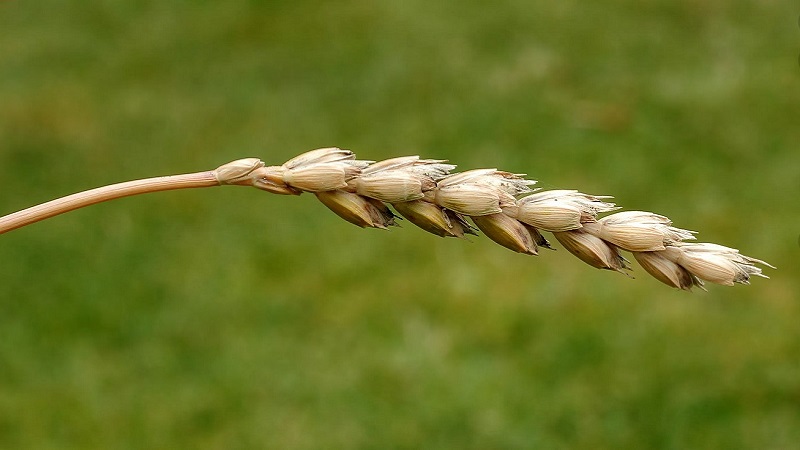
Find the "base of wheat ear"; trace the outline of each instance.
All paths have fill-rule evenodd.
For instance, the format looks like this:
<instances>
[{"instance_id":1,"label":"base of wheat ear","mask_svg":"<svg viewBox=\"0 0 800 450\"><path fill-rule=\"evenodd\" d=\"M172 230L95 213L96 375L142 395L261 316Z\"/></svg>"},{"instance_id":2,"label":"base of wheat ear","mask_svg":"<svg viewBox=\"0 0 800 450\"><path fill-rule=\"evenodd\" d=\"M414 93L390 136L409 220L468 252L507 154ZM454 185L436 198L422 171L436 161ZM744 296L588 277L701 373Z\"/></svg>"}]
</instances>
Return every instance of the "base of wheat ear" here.
<instances>
[{"instance_id":1,"label":"base of wheat ear","mask_svg":"<svg viewBox=\"0 0 800 450\"><path fill-rule=\"evenodd\" d=\"M312 193L328 208L345 220L358 226L385 229L396 224L397 216L388 205L401 216L426 231L439 236L461 238L479 230L496 243L519 253L537 256L539 247L552 248L541 231L549 232L572 254L593 267L627 274L631 267L620 251L629 251L645 271L668 286L689 291L694 285L704 290L704 281L723 285L748 284L752 275L767 278L758 265L775 268L766 262L740 254L738 250L714 244L693 242L696 232L674 227L667 217L649 212L637 211L613 212L621 209L604 196L584 194L574 190L539 191L530 187L537 182L524 176L491 168L451 173L456 167L443 160L421 159L417 156L400 157L378 162L358 160L353 152L337 148L323 148L304 153L278 166L266 166L258 157L236 160L211 171L159 177L120 183L81 192L0 217L0 234L78 208L121 197L166 190L232 185L252 186L275 194L298 195L304 192Z\"/></svg>"}]
</instances>

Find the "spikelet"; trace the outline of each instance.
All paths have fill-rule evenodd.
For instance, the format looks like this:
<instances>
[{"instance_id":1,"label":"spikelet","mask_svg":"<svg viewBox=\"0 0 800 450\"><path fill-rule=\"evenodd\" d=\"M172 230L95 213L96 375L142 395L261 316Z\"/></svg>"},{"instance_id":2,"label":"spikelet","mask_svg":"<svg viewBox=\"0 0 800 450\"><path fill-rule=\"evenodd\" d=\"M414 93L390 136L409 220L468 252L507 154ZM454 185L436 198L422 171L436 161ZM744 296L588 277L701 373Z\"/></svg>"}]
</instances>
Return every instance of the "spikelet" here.
<instances>
[{"instance_id":1,"label":"spikelet","mask_svg":"<svg viewBox=\"0 0 800 450\"><path fill-rule=\"evenodd\" d=\"M288 186L296 190L308 192L321 192L342 189L347 187L347 182L360 175L361 171L369 165L370 161L355 160L355 155L350 151L337 148L324 148L310 151L291 159L279 167L268 167L265 182L275 186Z\"/></svg>"},{"instance_id":2,"label":"spikelet","mask_svg":"<svg viewBox=\"0 0 800 450\"><path fill-rule=\"evenodd\" d=\"M478 216L501 213L503 208L515 206L515 196L532 191L529 185L536 182L532 180L526 180L519 175L492 169L477 169L448 176L438 181L438 185L434 192L434 202L440 206L468 216Z\"/></svg>"},{"instance_id":3,"label":"spikelet","mask_svg":"<svg viewBox=\"0 0 800 450\"><path fill-rule=\"evenodd\" d=\"M278 177L278 183L270 181L275 169L280 169L282 174L282 169L274 167L265 167L265 165L259 158L245 158L220 166L212 172L220 185L231 185L252 186L272 193L286 195L298 195L302 192L292 188L283 183L282 178Z\"/></svg>"},{"instance_id":4,"label":"spikelet","mask_svg":"<svg viewBox=\"0 0 800 450\"><path fill-rule=\"evenodd\" d=\"M696 239L693 235L695 232L673 227L671 222L667 217L649 212L637 211L626 211L613 214L598 220L597 226L587 227L587 231L625 250L633 252L643 252L664 250L666 245L670 245L685 240Z\"/></svg>"},{"instance_id":5,"label":"spikelet","mask_svg":"<svg viewBox=\"0 0 800 450\"><path fill-rule=\"evenodd\" d=\"M620 255L618 250L614 245L610 244L595 236L580 230L570 230L572 231L554 232L553 234L560 243L571 253L586 263L593 267L601 269L613 270L628 275L623 270L629 269L624 258Z\"/></svg>"},{"instance_id":6,"label":"spikelet","mask_svg":"<svg viewBox=\"0 0 800 450\"><path fill-rule=\"evenodd\" d=\"M554 232L558 232L578 229L582 227L581 219L584 216L578 206L564 202L560 202L556 200L532 201L521 203L519 202L530 197L526 197L517 201L517 211L516 216L520 221L547 231Z\"/></svg>"},{"instance_id":7,"label":"spikelet","mask_svg":"<svg viewBox=\"0 0 800 450\"><path fill-rule=\"evenodd\" d=\"M618 209L613 203L608 203L602 200L611 197L605 196L595 196L584 194L574 190L553 190L538 192L522 198L516 201L516 218L523 222L547 231L567 231L581 228L584 223L594 222L598 213L612 211Z\"/></svg>"},{"instance_id":8,"label":"spikelet","mask_svg":"<svg viewBox=\"0 0 800 450\"><path fill-rule=\"evenodd\" d=\"M360 176L352 180L349 184L349 188L358 194L373 198L389 203L397 203L415 200L423 198L426 192L433 190L436 186L436 180L443 178L455 167L440 160L420 160L418 156L413 156L392 159L378 162L362 170Z\"/></svg>"},{"instance_id":9,"label":"spikelet","mask_svg":"<svg viewBox=\"0 0 800 450\"><path fill-rule=\"evenodd\" d=\"M519 221L510 217L503 213L494 214L472 217L473 222L484 234L498 244L516 252L532 255L537 255L537 245L536 240L527 227Z\"/></svg>"},{"instance_id":10,"label":"spikelet","mask_svg":"<svg viewBox=\"0 0 800 450\"><path fill-rule=\"evenodd\" d=\"M388 208L382 203L378 201L340 190L320 192L314 194L322 203L343 219L363 228L370 227L383 229L395 225L394 216Z\"/></svg>"},{"instance_id":11,"label":"spikelet","mask_svg":"<svg viewBox=\"0 0 800 450\"><path fill-rule=\"evenodd\" d=\"M220 184L225 184L234 185L242 183L249 185L253 184L251 174L256 170L264 167L265 165L259 158L245 158L230 162L219 167L213 171L215 177Z\"/></svg>"},{"instance_id":12,"label":"spikelet","mask_svg":"<svg viewBox=\"0 0 800 450\"><path fill-rule=\"evenodd\" d=\"M376 199L389 203L396 203L416 200L424 197L423 189L429 190L436 185L432 182L428 185L424 186L421 179L412 173L400 170L389 170L378 174L358 177L353 184L355 185L358 194Z\"/></svg>"},{"instance_id":13,"label":"spikelet","mask_svg":"<svg viewBox=\"0 0 800 450\"><path fill-rule=\"evenodd\" d=\"M393 205L397 212L414 224L422 229L438 236L447 237L456 237L460 238L467 234L476 234L462 217L451 211L447 210L425 200L416 200L414 201L394 203Z\"/></svg>"},{"instance_id":14,"label":"spikelet","mask_svg":"<svg viewBox=\"0 0 800 450\"><path fill-rule=\"evenodd\" d=\"M347 187L347 180L354 177L357 173L357 168L340 163L316 163L291 169L285 170L283 174L283 181L288 185L297 189L308 192L320 192L341 189Z\"/></svg>"},{"instance_id":15,"label":"spikelet","mask_svg":"<svg viewBox=\"0 0 800 450\"><path fill-rule=\"evenodd\" d=\"M668 246L663 253L664 257L678 264L697 277L708 282L731 286L735 283L749 284L751 275L768 278L756 264L763 265L774 269L774 267L764 261L742 255L735 249L715 244L703 243L681 243L673 246Z\"/></svg>"},{"instance_id":16,"label":"spikelet","mask_svg":"<svg viewBox=\"0 0 800 450\"><path fill-rule=\"evenodd\" d=\"M646 271L655 278L665 284L672 287L684 290L691 290L692 287L697 286L704 290L703 282L687 270L664 256L664 251L655 251L653 252L632 252L633 256L641 266Z\"/></svg>"},{"instance_id":17,"label":"spikelet","mask_svg":"<svg viewBox=\"0 0 800 450\"><path fill-rule=\"evenodd\" d=\"M461 185L454 185L444 188L440 187L435 190L435 203L440 206L454 211L460 214L471 216L478 216L498 213L502 212L502 206L513 203L514 198L506 193L474 184L465 184Z\"/></svg>"},{"instance_id":18,"label":"spikelet","mask_svg":"<svg viewBox=\"0 0 800 450\"><path fill-rule=\"evenodd\" d=\"M348 184L348 191L389 203L405 202L420 199L436 187L436 181L445 177L455 166L440 160L420 160L418 156L407 156L377 162L361 170L360 175L352 179Z\"/></svg>"}]
</instances>

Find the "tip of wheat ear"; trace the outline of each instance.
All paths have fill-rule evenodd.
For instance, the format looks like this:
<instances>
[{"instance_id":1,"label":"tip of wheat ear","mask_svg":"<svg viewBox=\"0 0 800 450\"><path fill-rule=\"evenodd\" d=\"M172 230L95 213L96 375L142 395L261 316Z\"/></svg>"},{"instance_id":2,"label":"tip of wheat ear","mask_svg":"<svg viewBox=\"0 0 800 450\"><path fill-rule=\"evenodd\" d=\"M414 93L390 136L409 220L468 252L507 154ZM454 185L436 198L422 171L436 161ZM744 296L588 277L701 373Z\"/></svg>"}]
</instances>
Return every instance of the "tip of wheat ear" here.
<instances>
[{"instance_id":1,"label":"tip of wheat ear","mask_svg":"<svg viewBox=\"0 0 800 450\"><path fill-rule=\"evenodd\" d=\"M312 192L326 206L342 218L358 226L385 229L394 224L395 215L387 205L421 229L441 237L459 237L475 233L467 218L490 239L502 246L522 254L537 255L539 246L551 248L541 231L549 232L571 253L590 266L627 274L631 267L620 251L629 251L647 273L668 286L684 290L696 287L704 289L704 281L723 285L748 284L751 276L766 277L757 265L773 267L766 262L739 254L738 250L713 244L690 244L683 241L695 239L694 232L675 227L667 217L644 211L618 211L621 207L606 201L610 196L584 194L575 190L534 191L530 186L537 182L522 175L495 169L476 169L451 174L455 167L444 160L426 160L413 155L376 162L358 160L354 153L336 148L325 148L308 152L293 158L277 168L257 168L265 177L252 185L276 193ZM613 213L604 217L597 217L604 213Z\"/></svg>"}]
</instances>

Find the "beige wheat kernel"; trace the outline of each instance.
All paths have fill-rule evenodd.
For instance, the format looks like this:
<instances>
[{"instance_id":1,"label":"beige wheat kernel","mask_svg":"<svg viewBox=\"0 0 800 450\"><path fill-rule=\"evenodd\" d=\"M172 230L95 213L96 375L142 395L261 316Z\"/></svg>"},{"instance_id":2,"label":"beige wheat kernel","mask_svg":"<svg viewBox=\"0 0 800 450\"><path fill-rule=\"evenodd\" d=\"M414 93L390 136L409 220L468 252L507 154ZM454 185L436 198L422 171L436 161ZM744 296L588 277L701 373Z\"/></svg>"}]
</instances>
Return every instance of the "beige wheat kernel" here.
<instances>
[{"instance_id":1,"label":"beige wheat kernel","mask_svg":"<svg viewBox=\"0 0 800 450\"><path fill-rule=\"evenodd\" d=\"M394 203L392 206L396 209L398 213L420 228L438 236L447 237L462 237L466 234L475 234L461 216L451 211L442 208L434 204L424 200L416 200L414 201Z\"/></svg>"},{"instance_id":2,"label":"beige wheat kernel","mask_svg":"<svg viewBox=\"0 0 800 450\"><path fill-rule=\"evenodd\" d=\"M665 246L678 242L695 239L694 232L673 227L671 222L667 217L648 212L638 211L626 211L609 215L599 220L596 227L590 227L586 230L625 250L633 252L640 252L664 250Z\"/></svg>"},{"instance_id":3,"label":"beige wheat kernel","mask_svg":"<svg viewBox=\"0 0 800 450\"><path fill-rule=\"evenodd\" d=\"M519 221L510 217L503 213L492 214L472 217L473 222L484 234L498 244L516 252L532 255L537 255L537 245L536 240L527 227Z\"/></svg>"},{"instance_id":4,"label":"beige wheat kernel","mask_svg":"<svg viewBox=\"0 0 800 450\"><path fill-rule=\"evenodd\" d=\"M613 203L608 203L602 200L611 197L603 196L595 196L584 194L574 190L554 190L534 193L516 201L516 218L523 222L547 231L567 231L582 228L584 223L594 222L598 213L612 211L618 209Z\"/></svg>"},{"instance_id":5,"label":"beige wheat kernel","mask_svg":"<svg viewBox=\"0 0 800 450\"><path fill-rule=\"evenodd\" d=\"M703 243L682 243L667 247L663 254L667 258L683 267L694 275L703 280L719 284L731 286L735 283L749 284L751 275L768 278L756 264L764 265L771 268L775 268L764 261L742 255L735 249L715 244Z\"/></svg>"},{"instance_id":6,"label":"beige wheat kernel","mask_svg":"<svg viewBox=\"0 0 800 450\"><path fill-rule=\"evenodd\" d=\"M628 267L624 259L619 253L616 247L606 242L599 238L581 230L570 230L572 231L554 232L553 234L560 243L571 253L586 263L596 268L617 271L623 273Z\"/></svg>"},{"instance_id":7,"label":"beige wheat kernel","mask_svg":"<svg viewBox=\"0 0 800 450\"><path fill-rule=\"evenodd\" d=\"M394 221L394 217L390 210L381 202L351 193L339 190L320 192L314 194L327 207L342 218L347 221L361 227L371 227L385 229L389 226L395 225Z\"/></svg>"},{"instance_id":8,"label":"beige wheat kernel","mask_svg":"<svg viewBox=\"0 0 800 450\"><path fill-rule=\"evenodd\" d=\"M434 196L435 203L443 207L468 216L478 216L501 213L503 208L515 206L515 196L531 191L529 185L536 182L524 179L519 175L493 169L477 169L448 176L438 181Z\"/></svg>"},{"instance_id":9,"label":"beige wheat kernel","mask_svg":"<svg viewBox=\"0 0 800 450\"><path fill-rule=\"evenodd\" d=\"M651 252L633 252L632 254L642 268L655 278L665 284L672 287L685 290L690 290L693 286L697 286L704 290L703 282L687 270L664 256L663 251L655 251Z\"/></svg>"}]
</instances>

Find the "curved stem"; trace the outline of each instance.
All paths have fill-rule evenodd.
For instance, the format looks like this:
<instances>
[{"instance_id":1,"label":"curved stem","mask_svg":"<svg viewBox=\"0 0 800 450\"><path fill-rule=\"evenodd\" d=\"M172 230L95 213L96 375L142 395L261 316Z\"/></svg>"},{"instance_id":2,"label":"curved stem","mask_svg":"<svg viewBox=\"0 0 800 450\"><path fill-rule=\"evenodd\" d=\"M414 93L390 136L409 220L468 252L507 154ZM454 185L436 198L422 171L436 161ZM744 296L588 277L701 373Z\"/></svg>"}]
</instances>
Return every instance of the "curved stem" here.
<instances>
[{"instance_id":1,"label":"curved stem","mask_svg":"<svg viewBox=\"0 0 800 450\"><path fill-rule=\"evenodd\" d=\"M113 184L77 193L63 197L10 214L0 217L0 234L64 213L80 208L102 202L119 198L153 192L181 189L196 188L217 186L221 184L214 171L208 171L195 173L156 177Z\"/></svg>"}]
</instances>

